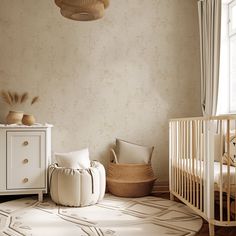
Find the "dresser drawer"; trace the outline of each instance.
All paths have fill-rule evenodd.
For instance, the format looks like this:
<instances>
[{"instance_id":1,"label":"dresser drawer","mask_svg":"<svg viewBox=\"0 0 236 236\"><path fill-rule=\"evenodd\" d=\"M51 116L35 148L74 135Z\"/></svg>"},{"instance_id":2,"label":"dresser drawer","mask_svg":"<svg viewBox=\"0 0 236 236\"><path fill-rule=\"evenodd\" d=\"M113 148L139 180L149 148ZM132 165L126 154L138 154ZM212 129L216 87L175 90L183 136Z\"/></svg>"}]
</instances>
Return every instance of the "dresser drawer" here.
<instances>
[{"instance_id":1,"label":"dresser drawer","mask_svg":"<svg viewBox=\"0 0 236 236\"><path fill-rule=\"evenodd\" d=\"M7 134L7 189L26 189L41 188L45 188L46 184L46 171L45 173L46 165L46 160L45 137L45 131L26 131L22 132L18 131L8 131Z\"/></svg>"}]
</instances>

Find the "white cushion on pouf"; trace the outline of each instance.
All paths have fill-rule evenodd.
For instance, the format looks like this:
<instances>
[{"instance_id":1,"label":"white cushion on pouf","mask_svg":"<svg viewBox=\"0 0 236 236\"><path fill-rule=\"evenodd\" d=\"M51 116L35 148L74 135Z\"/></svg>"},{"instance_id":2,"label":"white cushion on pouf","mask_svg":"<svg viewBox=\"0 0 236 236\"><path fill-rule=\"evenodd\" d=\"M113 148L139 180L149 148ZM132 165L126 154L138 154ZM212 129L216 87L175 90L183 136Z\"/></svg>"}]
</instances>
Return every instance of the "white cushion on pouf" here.
<instances>
[{"instance_id":1,"label":"white cushion on pouf","mask_svg":"<svg viewBox=\"0 0 236 236\"><path fill-rule=\"evenodd\" d=\"M55 160L59 167L63 167L77 169L85 169L90 167L89 151L87 147L86 149L84 149L67 153L55 153L54 156Z\"/></svg>"},{"instance_id":2,"label":"white cushion on pouf","mask_svg":"<svg viewBox=\"0 0 236 236\"><path fill-rule=\"evenodd\" d=\"M49 168L50 193L52 199L55 203L67 206L86 206L90 205L95 204L104 198L106 181L105 176L105 170L102 164L96 161L92 161L90 168L86 169L76 169L60 167L56 164L51 165Z\"/></svg>"}]
</instances>

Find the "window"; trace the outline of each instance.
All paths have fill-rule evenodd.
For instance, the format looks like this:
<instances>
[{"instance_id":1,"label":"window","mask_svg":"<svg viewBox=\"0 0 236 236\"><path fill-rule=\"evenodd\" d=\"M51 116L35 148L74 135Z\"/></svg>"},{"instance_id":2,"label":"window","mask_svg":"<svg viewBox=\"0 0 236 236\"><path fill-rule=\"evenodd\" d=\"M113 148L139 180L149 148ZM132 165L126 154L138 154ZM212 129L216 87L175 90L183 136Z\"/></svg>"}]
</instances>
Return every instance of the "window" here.
<instances>
[{"instance_id":1,"label":"window","mask_svg":"<svg viewBox=\"0 0 236 236\"><path fill-rule=\"evenodd\" d=\"M219 91L218 95L218 99L217 114L236 113L236 0L222 0L222 10L221 33L221 49L220 70Z\"/></svg>"},{"instance_id":2,"label":"window","mask_svg":"<svg viewBox=\"0 0 236 236\"><path fill-rule=\"evenodd\" d=\"M236 33L236 2L235 0L233 1L229 4L229 30L230 34Z\"/></svg>"},{"instance_id":3,"label":"window","mask_svg":"<svg viewBox=\"0 0 236 236\"><path fill-rule=\"evenodd\" d=\"M229 20L228 18L229 25L228 23L229 31L228 29L229 35L229 69L230 89L230 101L229 108L230 112L236 112L236 0L233 0L229 5Z\"/></svg>"}]
</instances>

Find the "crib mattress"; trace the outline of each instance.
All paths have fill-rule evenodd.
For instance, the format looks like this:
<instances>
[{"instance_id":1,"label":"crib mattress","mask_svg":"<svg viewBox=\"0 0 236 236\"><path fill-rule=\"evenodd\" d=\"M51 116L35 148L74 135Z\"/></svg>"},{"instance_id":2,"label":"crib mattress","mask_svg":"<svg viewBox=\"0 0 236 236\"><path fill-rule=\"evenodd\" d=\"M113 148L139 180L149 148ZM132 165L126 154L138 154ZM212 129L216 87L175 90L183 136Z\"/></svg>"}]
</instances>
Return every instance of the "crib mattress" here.
<instances>
[{"instance_id":1,"label":"crib mattress","mask_svg":"<svg viewBox=\"0 0 236 236\"><path fill-rule=\"evenodd\" d=\"M230 171L228 172L228 165L222 165L222 179L223 187L227 187L229 181L231 185L232 185L236 184L236 167L230 166L229 168ZM220 171L220 163L218 162L214 162L214 180L215 184L216 184L220 187L221 180ZM227 174L230 173L230 175Z\"/></svg>"},{"instance_id":2,"label":"crib mattress","mask_svg":"<svg viewBox=\"0 0 236 236\"><path fill-rule=\"evenodd\" d=\"M200 172L203 172L203 161L197 160L194 161L194 163L188 159L181 159L178 165L179 168L183 170L185 172L187 172L187 168L188 169L192 171L188 173L191 175L193 174L193 169L194 171L194 175L200 178L204 175ZM223 164L222 167L222 187L225 188L228 186L228 182L230 182L230 185L235 185L236 183L236 167L230 166L229 167L229 173L228 170L228 165ZM220 162L214 162L214 183L220 188L221 179L220 168ZM173 165L176 166L178 166L177 165ZM230 175L227 174L230 173ZM194 165L193 167L191 166Z\"/></svg>"}]
</instances>

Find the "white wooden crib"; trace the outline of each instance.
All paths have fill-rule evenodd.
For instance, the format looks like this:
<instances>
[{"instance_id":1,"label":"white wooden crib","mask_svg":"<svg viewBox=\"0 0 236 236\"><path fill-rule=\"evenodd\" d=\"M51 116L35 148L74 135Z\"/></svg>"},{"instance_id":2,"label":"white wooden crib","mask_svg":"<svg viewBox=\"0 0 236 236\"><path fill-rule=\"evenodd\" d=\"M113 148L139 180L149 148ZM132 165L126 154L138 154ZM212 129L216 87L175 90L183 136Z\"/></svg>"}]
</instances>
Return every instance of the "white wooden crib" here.
<instances>
[{"instance_id":1,"label":"white wooden crib","mask_svg":"<svg viewBox=\"0 0 236 236\"><path fill-rule=\"evenodd\" d=\"M206 220L209 222L209 234L214 236L214 226L236 226L236 204L234 204L236 197L236 157L235 160L235 167L232 159L236 156L235 138L236 134L236 115L230 116L221 116L205 118L206 117L175 119L171 119L169 123L169 183L171 200L174 200L174 196L178 198Z\"/></svg>"}]
</instances>

